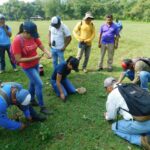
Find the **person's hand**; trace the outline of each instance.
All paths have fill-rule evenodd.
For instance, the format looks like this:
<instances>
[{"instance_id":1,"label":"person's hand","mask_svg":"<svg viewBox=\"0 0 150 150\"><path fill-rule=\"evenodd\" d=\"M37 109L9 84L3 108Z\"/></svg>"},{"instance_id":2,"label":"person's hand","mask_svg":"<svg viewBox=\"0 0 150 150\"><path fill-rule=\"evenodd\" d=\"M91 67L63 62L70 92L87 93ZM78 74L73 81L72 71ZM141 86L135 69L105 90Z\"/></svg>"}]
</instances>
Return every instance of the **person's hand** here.
<instances>
[{"instance_id":1,"label":"person's hand","mask_svg":"<svg viewBox=\"0 0 150 150\"><path fill-rule=\"evenodd\" d=\"M20 130L23 130L28 126L26 125L23 123L22 122Z\"/></svg>"},{"instance_id":2,"label":"person's hand","mask_svg":"<svg viewBox=\"0 0 150 150\"><path fill-rule=\"evenodd\" d=\"M65 51L66 46L65 48L65 46L61 48L61 51Z\"/></svg>"},{"instance_id":3,"label":"person's hand","mask_svg":"<svg viewBox=\"0 0 150 150\"><path fill-rule=\"evenodd\" d=\"M51 47L51 42L48 43L49 47Z\"/></svg>"},{"instance_id":4,"label":"person's hand","mask_svg":"<svg viewBox=\"0 0 150 150\"><path fill-rule=\"evenodd\" d=\"M104 118L106 118L106 112L104 112Z\"/></svg>"},{"instance_id":5,"label":"person's hand","mask_svg":"<svg viewBox=\"0 0 150 150\"><path fill-rule=\"evenodd\" d=\"M48 51L45 53L47 57L47 59L51 59L52 57L51 53Z\"/></svg>"},{"instance_id":6,"label":"person's hand","mask_svg":"<svg viewBox=\"0 0 150 150\"><path fill-rule=\"evenodd\" d=\"M32 122L32 117L28 117L30 118L27 118L27 121Z\"/></svg>"},{"instance_id":7,"label":"person's hand","mask_svg":"<svg viewBox=\"0 0 150 150\"><path fill-rule=\"evenodd\" d=\"M101 48L101 43L100 44L99 42L98 47Z\"/></svg>"},{"instance_id":8,"label":"person's hand","mask_svg":"<svg viewBox=\"0 0 150 150\"><path fill-rule=\"evenodd\" d=\"M114 47L116 50L118 47L118 43L116 43Z\"/></svg>"},{"instance_id":9,"label":"person's hand","mask_svg":"<svg viewBox=\"0 0 150 150\"><path fill-rule=\"evenodd\" d=\"M84 40L84 44L85 43L91 42L88 40Z\"/></svg>"},{"instance_id":10,"label":"person's hand","mask_svg":"<svg viewBox=\"0 0 150 150\"><path fill-rule=\"evenodd\" d=\"M62 94L61 92L60 97L62 100L65 100L65 96L63 92Z\"/></svg>"}]
</instances>

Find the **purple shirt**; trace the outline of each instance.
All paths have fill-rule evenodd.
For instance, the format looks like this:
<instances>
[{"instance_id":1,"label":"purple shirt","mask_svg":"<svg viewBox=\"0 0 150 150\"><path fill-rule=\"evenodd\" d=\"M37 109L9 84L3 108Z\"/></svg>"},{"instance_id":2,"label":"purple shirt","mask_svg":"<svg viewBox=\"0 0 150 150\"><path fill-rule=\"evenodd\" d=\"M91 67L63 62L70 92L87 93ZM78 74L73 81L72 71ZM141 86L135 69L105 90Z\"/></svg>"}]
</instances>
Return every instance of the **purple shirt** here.
<instances>
[{"instance_id":1,"label":"purple shirt","mask_svg":"<svg viewBox=\"0 0 150 150\"><path fill-rule=\"evenodd\" d=\"M114 43L115 39L115 36L118 36L119 34L117 26L113 23L109 26L108 24L103 24L100 29L100 34L102 34L101 41L102 44L109 44Z\"/></svg>"}]
</instances>

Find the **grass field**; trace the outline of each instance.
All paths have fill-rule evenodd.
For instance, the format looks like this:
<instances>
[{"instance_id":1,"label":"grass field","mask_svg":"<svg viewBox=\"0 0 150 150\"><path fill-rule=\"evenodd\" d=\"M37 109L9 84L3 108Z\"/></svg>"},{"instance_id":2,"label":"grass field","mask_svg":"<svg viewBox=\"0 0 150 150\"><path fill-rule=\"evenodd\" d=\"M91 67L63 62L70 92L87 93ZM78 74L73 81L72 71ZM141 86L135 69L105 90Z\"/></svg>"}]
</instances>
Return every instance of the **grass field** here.
<instances>
[{"instance_id":1,"label":"grass field","mask_svg":"<svg viewBox=\"0 0 150 150\"><path fill-rule=\"evenodd\" d=\"M106 77L111 76L118 77L121 71L120 64L121 59L126 58L131 58L139 56L149 56L150 52L149 44L150 38L150 23L135 22L125 21L123 23L123 32L122 30L119 46L115 53L114 62L114 70L111 74L106 71L98 72L96 71L98 62L100 55L100 51L97 45L98 37L98 33L99 27L102 23L102 21L94 21L96 28L97 35L93 43L91 54L88 66L89 72L86 74L81 71L78 73L72 73L69 77L73 84L77 87L83 86L87 88L87 93L84 95L73 95L69 96L66 103L61 102L55 95L51 88L51 86L46 84L49 80L50 76L52 72L52 61L50 60L42 59L41 62L44 66L45 75L42 79L44 84L44 97L47 107L54 111L54 115L48 117L47 121L43 123L34 123L25 130L21 132L15 131L8 131L0 128L0 150L62 150L139 150L140 148L132 145L120 138L113 134L111 130L111 125L104 120L103 115L105 111L106 94L103 88L103 81ZM27 88L28 84L28 80L26 76L21 71L14 73L8 61L7 62L7 69L6 73L0 75L0 79L3 81L16 81L21 83ZM40 35L45 47L49 48L48 45L48 38L47 38L49 22L43 21L37 23ZM71 43L68 47L65 52L65 58L71 55L76 55L77 51L77 41L73 38ZM20 22L6 22L12 27L13 33L13 38L17 32ZM72 30L77 21L64 21L69 27ZM10 117L15 110L13 106L9 111ZM106 59L105 62L106 65Z\"/></svg>"}]
</instances>

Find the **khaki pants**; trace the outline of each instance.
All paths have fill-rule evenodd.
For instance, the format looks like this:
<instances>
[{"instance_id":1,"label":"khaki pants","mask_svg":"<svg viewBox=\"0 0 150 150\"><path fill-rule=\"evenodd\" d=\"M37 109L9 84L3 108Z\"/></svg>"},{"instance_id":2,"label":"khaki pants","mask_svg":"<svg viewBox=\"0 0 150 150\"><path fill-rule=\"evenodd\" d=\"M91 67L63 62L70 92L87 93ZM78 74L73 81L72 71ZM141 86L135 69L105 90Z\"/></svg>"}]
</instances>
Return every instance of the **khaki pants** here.
<instances>
[{"instance_id":1,"label":"khaki pants","mask_svg":"<svg viewBox=\"0 0 150 150\"><path fill-rule=\"evenodd\" d=\"M99 68L103 68L103 60L107 49L108 55L107 66L108 68L112 68L113 59L114 53L114 44L102 44L101 47L101 54L99 64L98 63Z\"/></svg>"},{"instance_id":2,"label":"khaki pants","mask_svg":"<svg viewBox=\"0 0 150 150\"><path fill-rule=\"evenodd\" d=\"M80 48L78 48L77 59L79 59L80 62L81 59L84 52L85 57L84 60L82 67L82 69L86 69L88 62L90 54L91 48L91 46L85 45L80 45Z\"/></svg>"}]
</instances>

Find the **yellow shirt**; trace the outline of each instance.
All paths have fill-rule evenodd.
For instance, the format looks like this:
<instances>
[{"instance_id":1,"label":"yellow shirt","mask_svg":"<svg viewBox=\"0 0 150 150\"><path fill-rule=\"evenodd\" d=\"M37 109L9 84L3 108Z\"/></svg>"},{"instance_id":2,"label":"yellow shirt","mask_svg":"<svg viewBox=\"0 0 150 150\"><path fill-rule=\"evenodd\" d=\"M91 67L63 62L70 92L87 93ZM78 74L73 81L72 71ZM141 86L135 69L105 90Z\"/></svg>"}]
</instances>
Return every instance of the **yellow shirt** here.
<instances>
[{"instance_id":1,"label":"yellow shirt","mask_svg":"<svg viewBox=\"0 0 150 150\"><path fill-rule=\"evenodd\" d=\"M95 28L93 23L92 22L89 24L88 24L84 21L81 22L83 23L79 22L78 22L76 26L74 27L73 32L74 37L80 42L82 42L82 41L86 43L87 45L91 45L93 38L94 40L95 34Z\"/></svg>"}]
</instances>

